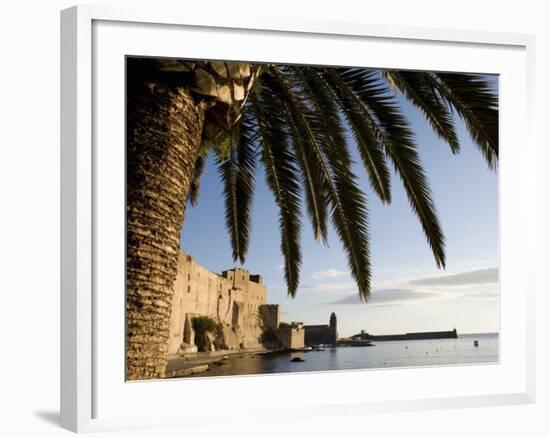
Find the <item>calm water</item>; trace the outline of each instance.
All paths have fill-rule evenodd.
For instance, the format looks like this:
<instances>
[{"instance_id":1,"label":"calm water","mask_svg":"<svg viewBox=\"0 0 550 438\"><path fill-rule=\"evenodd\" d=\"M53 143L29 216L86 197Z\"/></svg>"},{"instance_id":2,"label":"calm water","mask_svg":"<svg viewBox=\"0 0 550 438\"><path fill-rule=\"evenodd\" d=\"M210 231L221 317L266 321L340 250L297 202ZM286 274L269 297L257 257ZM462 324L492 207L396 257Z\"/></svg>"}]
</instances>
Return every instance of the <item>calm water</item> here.
<instances>
[{"instance_id":1,"label":"calm water","mask_svg":"<svg viewBox=\"0 0 550 438\"><path fill-rule=\"evenodd\" d=\"M340 347L334 348L326 347L324 351L316 351L286 354L252 355L231 356L221 365L212 364L209 370L199 376L215 376L272 373L377 368L445 365L456 364L489 363L498 361L498 334L478 334L474 335L463 335L455 339L377 342L373 347ZM301 357L306 362L290 362L293 357ZM479 340L479 346L474 348L474 340Z\"/></svg>"}]
</instances>

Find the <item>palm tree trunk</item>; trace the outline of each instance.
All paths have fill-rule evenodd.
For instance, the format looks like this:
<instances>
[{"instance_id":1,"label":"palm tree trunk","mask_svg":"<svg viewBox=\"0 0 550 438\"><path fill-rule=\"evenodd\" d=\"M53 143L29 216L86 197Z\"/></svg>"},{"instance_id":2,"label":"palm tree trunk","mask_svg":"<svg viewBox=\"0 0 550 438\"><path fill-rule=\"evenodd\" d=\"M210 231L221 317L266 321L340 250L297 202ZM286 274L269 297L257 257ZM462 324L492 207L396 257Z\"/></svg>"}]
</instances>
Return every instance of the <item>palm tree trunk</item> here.
<instances>
[{"instance_id":1,"label":"palm tree trunk","mask_svg":"<svg viewBox=\"0 0 550 438\"><path fill-rule=\"evenodd\" d=\"M200 144L204 118L204 106L196 102L186 88L166 82L161 84L141 82L128 85L127 117L127 223L126 300L126 376L128 380L157 378L163 377L165 373L173 286L176 275L180 235L183 223L186 201Z\"/></svg>"}]
</instances>

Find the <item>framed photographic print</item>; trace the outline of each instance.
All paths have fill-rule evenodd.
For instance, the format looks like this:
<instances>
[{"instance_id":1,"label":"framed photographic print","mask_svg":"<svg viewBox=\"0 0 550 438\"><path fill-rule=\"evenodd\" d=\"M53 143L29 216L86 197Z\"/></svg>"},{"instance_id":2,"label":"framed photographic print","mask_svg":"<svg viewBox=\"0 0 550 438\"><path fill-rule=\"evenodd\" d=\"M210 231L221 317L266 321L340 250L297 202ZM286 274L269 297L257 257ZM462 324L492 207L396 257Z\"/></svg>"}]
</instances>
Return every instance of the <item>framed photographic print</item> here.
<instances>
[{"instance_id":1,"label":"framed photographic print","mask_svg":"<svg viewBox=\"0 0 550 438\"><path fill-rule=\"evenodd\" d=\"M533 37L519 35L243 17L242 22L158 12L75 6L62 12L62 427L77 431L201 424L214 413L220 425L236 416L262 418L274 410L289 418L450 407L524 403L534 401L534 311L530 276L534 238L534 144L530 124L533 108ZM212 394L230 395L236 403L205 409Z\"/></svg>"}]
</instances>

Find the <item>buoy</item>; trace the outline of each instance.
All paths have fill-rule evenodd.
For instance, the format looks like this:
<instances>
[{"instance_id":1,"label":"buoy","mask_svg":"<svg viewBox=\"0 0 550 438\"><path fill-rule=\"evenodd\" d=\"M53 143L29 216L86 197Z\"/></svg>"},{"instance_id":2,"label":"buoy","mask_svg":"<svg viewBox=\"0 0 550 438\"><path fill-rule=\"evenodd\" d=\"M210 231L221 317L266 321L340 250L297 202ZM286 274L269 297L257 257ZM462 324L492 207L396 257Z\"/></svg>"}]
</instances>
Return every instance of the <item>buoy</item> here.
<instances>
[{"instance_id":1,"label":"buoy","mask_svg":"<svg viewBox=\"0 0 550 438\"><path fill-rule=\"evenodd\" d=\"M474 347L478 347L479 345L479 344L478 340L474 340Z\"/></svg>"}]
</instances>

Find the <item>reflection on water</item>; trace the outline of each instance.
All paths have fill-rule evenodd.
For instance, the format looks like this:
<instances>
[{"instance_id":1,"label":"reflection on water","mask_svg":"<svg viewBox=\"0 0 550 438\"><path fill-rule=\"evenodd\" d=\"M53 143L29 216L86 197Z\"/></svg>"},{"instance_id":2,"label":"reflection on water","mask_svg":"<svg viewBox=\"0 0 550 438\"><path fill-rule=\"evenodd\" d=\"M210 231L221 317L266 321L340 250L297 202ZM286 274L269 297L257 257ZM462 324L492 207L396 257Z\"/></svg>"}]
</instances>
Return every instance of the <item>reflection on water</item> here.
<instances>
[{"instance_id":1,"label":"reflection on water","mask_svg":"<svg viewBox=\"0 0 550 438\"><path fill-rule=\"evenodd\" d=\"M286 354L249 354L229 356L222 364L211 364L209 370L199 376L215 376L316 371L374 368L483 363L498 362L498 334L480 334L478 335L463 335L456 339L379 342L374 347L340 347L332 348L328 347L323 351L315 351ZM305 362L290 362L295 357L301 357ZM474 340L479 340L479 347L474 347Z\"/></svg>"}]
</instances>

